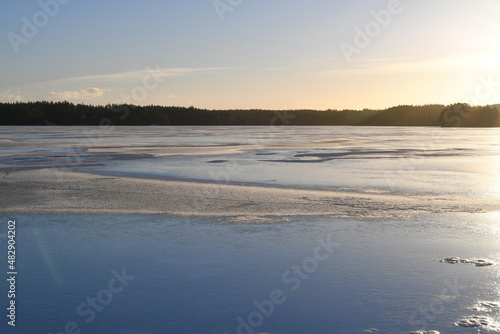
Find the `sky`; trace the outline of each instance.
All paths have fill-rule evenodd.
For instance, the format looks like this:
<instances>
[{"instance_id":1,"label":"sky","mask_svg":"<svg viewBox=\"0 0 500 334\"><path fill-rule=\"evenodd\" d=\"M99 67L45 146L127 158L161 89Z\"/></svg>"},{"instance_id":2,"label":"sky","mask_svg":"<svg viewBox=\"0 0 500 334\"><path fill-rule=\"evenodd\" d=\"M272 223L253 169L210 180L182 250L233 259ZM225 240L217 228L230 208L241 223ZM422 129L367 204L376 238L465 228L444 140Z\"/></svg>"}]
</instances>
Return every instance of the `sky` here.
<instances>
[{"instance_id":1,"label":"sky","mask_svg":"<svg viewBox=\"0 0 500 334\"><path fill-rule=\"evenodd\" d=\"M484 105L500 103L500 0L490 0L258 0L20 0L2 2L0 14L0 102L44 100L91 104L130 103L139 105L190 106L212 109L377 109L404 104L449 104L459 102Z\"/></svg>"}]
</instances>

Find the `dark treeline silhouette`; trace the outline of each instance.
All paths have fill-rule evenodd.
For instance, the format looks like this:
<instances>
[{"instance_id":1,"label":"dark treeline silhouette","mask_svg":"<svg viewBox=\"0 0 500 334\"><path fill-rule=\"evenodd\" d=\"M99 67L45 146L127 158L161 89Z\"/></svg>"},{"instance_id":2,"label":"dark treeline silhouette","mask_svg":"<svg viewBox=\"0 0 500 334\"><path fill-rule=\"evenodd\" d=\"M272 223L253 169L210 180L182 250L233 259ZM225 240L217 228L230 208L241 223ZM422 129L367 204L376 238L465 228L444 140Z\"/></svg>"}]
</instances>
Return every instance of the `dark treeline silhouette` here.
<instances>
[{"instance_id":1,"label":"dark treeline silhouette","mask_svg":"<svg viewBox=\"0 0 500 334\"><path fill-rule=\"evenodd\" d=\"M0 125L346 125L369 126L500 126L498 106L474 107L464 104L458 104L447 106L437 104L417 106L403 105L382 110L365 109L361 110L243 110L210 110L191 107L168 107L151 105L147 106L121 105L107 105L97 106L64 102L42 102L33 102L0 103Z\"/></svg>"},{"instance_id":2,"label":"dark treeline silhouette","mask_svg":"<svg viewBox=\"0 0 500 334\"><path fill-rule=\"evenodd\" d=\"M500 114L498 109L500 105L492 106L483 106L473 107L467 104L458 103L446 107L442 112L440 116L440 122L442 127L500 127Z\"/></svg>"}]
</instances>

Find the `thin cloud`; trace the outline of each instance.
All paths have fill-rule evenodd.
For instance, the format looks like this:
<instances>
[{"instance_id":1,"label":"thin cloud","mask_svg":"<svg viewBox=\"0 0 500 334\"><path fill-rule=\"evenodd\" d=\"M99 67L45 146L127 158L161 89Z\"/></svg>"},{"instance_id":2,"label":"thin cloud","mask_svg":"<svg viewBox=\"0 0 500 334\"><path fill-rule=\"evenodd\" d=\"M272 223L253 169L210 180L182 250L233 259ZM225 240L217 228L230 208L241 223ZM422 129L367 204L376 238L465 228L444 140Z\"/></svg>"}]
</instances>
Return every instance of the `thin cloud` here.
<instances>
[{"instance_id":1,"label":"thin cloud","mask_svg":"<svg viewBox=\"0 0 500 334\"><path fill-rule=\"evenodd\" d=\"M48 96L50 98L65 100L82 99L91 99L99 97L103 95L106 90L93 87L92 87L78 91L72 91L54 92L50 92Z\"/></svg>"},{"instance_id":2,"label":"thin cloud","mask_svg":"<svg viewBox=\"0 0 500 334\"><path fill-rule=\"evenodd\" d=\"M85 83L102 84L106 84L142 81L146 76L151 75L160 78L182 76L195 73L217 71L231 69L229 68L218 67L210 68L161 68L158 66L155 68L149 67L143 70L109 74L84 76L72 77L45 82L45 84L81 84Z\"/></svg>"},{"instance_id":3,"label":"thin cloud","mask_svg":"<svg viewBox=\"0 0 500 334\"><path fill-rule=\"evenodd\" d=\"M425 59L409 61L410 58L390 59L369 59L359 60L353 67L328 71L324 71L317 74L320 76L357 76L397 74L413 73L445 71L449 71L469 69L498 69L498 63L499 55L478 55L474 56L447 58Z\"/></svg>"},{"instance_id":4,"label":"thin cloud","mask_svg":"<svg viewBox=\"0 0 500 334\"><path fill-rule=\"evenodd\" d=\"M0 94L0 99L9 102L19 102L23 100L23 98L20 93L19 90L17 93L13 93L13 92L9 90Z\"/></svg>"}]
</instances>

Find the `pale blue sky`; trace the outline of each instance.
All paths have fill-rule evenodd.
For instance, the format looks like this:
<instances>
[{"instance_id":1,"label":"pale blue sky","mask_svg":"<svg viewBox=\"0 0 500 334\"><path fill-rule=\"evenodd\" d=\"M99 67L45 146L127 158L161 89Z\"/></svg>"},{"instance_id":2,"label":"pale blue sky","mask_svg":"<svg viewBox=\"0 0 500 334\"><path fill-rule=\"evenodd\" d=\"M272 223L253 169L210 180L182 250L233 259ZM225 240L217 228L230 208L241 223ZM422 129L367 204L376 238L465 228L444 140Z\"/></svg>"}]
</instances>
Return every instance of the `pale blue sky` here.
<instances>
[{"instance_id":1,"label":"pale blue sky","mask_svg":"<svg viewBox=\"0 0 500 334\"><path fill-rule=\"evenodd\" d=\"M43 25L44 14L37 0L3 2L0 17L0 101L55 100L100 104L128 101L135 104L190 105L207 108L379 108L402 104L447 103L462 101L481 104L500 103L500 10L500 2L493 0L400 0L396 14L370 38L370 44L361 48L347 60L341 49L341 43L355 46L356 27L363 29L375 20L371 12L385 10L399 1L357 0L314 0L310 1L260 0L243 0L220 18L212 0L175 1L161 0L131 1L70 0L67 4L59 4L59 11ZM42 23L35 36L23 36L23 16L32 23L37 14ZM13 33L28 43L18 45L16 54L8 34ZM157 82L149 77L147 68L158 69ZM228 0L219 0L228 7ZM42 0L44 4L57 0Z\"/></svg>"}]
</instances>

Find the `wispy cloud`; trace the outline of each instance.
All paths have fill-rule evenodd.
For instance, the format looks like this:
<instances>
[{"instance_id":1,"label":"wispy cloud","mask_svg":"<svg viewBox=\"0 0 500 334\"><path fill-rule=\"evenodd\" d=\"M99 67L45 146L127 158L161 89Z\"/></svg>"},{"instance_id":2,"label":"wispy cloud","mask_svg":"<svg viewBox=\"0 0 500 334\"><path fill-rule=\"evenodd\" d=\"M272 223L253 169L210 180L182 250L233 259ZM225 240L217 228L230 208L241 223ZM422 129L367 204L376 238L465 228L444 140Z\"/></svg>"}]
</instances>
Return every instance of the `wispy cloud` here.
<instances>
[{"instance_id":1,"label":"wispy cloud","mask_svg":"<svg viewBox=\"0 0 500 334\"><path fill-rule=\"evenodd\" d=\"M81 99L91 99L99 97L103 95L106 90L98 88L93 87L85 89L78 91L74 91L52 92L49 93L48 98L52 98L64 100Z\"/></svg>"},{"instance_id":2,"label":"wispy cloud","mask_svg":"<svg viewBox=\"0 0 500 334\"><path fill-rule=\"evenodd\" d=\"M479 70L484 69L493 69L498 70L498 63L499 55L474 55L472 56L445 58L424 59L406 58L382 59L369 59L360 60L351 67L327 71L318 73L319 76L358 76L379 75L415 73L427 72L450 71L459 70L461 71L475 69Z\"/></svg>"},{"instance_id":3,"label":"wispy cloud","mask_svg":"<svg viewBox=\"0 0 500 334\"><path fill-rule=\"evenodd\" d=\"M0 99L7 102L18 102L23 100L23 98L20 93L19 91L15 92L15 93L10 90L8 90L0 94Z\"/></svg>"},{"instance_id":4,"label":"wispy cloud","mask_svg":"<svg viewBox=\"0 0 500 334\"><path fill-rule=\"evenodd\" d=\"M143 70L109 74L82 76L72 77L54 80L46 82L44 84L54 84L58 85L67 84L90 84L97 85L118 83L135 82L142 81L145 76L153 74L157 77L163 78L168 77L182 76L195 73L219 71L230 69L228 68L217 67L209 68L160 68L157 64L156 68L149 67Z\"/></svg>"}]
</instances>

